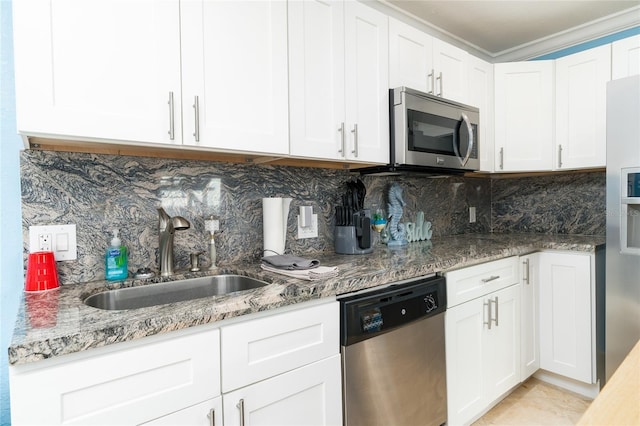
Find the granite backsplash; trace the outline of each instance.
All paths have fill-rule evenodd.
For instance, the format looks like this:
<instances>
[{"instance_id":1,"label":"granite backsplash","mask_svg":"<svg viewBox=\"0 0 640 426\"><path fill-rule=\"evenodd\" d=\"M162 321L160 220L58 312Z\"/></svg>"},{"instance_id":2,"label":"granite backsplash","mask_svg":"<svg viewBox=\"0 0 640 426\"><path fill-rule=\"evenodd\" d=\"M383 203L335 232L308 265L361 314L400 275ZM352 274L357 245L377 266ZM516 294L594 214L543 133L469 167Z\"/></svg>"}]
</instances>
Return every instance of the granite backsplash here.
<instances>
[{"instance_id":1,"label":"granite backsplash","mask_svg":"<svg viewBox=\"0 0 640 426\"><path fill-rule=\"evenodd\" d=\"M345 170L226 163L186 160L28 150L21 153L21 173L24 255L26 267L29 225L77 224L78 260L58 263L58 270L62 284L104 279L104 254L113 229L119 229L123 242L130 248L129 268L132 272L141 267L157 268L158 240L158 207L162 207L171 215L180 215L191 221L191 229L175 233L175 256L177 269L188 267L190 253L203 252L204 263L208 263L208 236L204 229L204 220L211 215L219 216L222 233L216 235L218 265L230 265L238 261L258 260L262 253L262 197L292 197L286 244L287 252L304 256L333 249L334 207L339 204L347 182L353 175ZM524 231L604 235L604 173L584 173L542 178L494 179L455 176L441 177L409 176L388 177L368 176L361 177L367 188L365 207L386 206L387 187L396 180L404 188L404 221L414 221L416 211L423 211L436 236L478 232ZM319 238L297 240L297 207L310 204L318 215ZM476 206L477 222L469 225L468 206Z\"/></svg>"}]
</instances>

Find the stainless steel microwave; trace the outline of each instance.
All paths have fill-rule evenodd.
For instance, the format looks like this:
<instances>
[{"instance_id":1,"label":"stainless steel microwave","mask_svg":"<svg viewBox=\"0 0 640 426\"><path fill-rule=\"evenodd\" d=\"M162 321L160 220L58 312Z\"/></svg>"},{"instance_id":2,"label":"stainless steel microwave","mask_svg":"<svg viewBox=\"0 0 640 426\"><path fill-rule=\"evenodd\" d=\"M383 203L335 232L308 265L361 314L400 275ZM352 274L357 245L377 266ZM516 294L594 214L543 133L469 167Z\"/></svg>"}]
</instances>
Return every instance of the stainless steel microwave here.
<instances>
[{"instance_id":1,"label":"stainless steel microwave","mask_svg":"<svg viewBox=\"0 0 640 426\"><path fill-rule=\"evenodd\" d=\"M478 138L479 118L479 109L474 107L447 100L404 87L390 89L389 97L390 107L390 165L400 170L404 167L408 170L420 171L421 168L447 170L452 172L479 171L479 142Z\"/></svg>"}]
</instances>

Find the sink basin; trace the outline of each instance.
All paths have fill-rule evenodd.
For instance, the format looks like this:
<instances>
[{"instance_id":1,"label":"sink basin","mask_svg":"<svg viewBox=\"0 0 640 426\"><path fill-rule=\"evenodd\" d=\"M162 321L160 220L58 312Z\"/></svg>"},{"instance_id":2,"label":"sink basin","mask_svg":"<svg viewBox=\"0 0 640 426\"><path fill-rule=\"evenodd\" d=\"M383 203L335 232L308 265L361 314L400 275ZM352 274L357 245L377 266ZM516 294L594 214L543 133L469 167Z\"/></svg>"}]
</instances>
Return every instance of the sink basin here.
<instances>
[{"instance_id":1,"label":"sink basin","mask_svg":"<svg viewBox=\"0 0 640 426\"><path fill-rule=\"evenodd\" d=\"M84 303L89 306L105 310L119 310L134 309L202 298L253 289L268 285L268 283L257 279L239 275L228 274L202 277L140 286L106 291L93 295L85 299Z\"/></svg>"}]
</instances>

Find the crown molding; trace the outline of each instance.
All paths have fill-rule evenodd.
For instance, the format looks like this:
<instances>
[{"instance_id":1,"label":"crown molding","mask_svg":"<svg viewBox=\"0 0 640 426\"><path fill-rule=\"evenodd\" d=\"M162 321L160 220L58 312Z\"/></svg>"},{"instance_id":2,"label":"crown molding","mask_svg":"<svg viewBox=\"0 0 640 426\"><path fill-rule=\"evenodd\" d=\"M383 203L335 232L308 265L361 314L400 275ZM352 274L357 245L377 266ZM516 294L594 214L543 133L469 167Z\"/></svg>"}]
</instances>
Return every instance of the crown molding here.
<instances>
[{"instance_id":1,"label":"crown molding","mask_svg":"<svg viewBox=\"0 0 640 426\"><path fill-rule=\"evenodd\" d=\"M640 27L640 5L581 25L501 52L490 52L475 45L471 42L458 37L415 15L411 14L384 0L378 0L374 2L363 0L367 4L372 5L376 3L384 8L377 7L390 16L393 16L419 28L424 31L438 38L455 45L478 57L493 63L527 60L551 53L580 44L636 27Z\"/></svg>"},{"instance_id":2,"label":"crown molding","mask_svg":"<svg viewBox=\"0 0 640 426\"><path fill-rule=\"evenodd\" d=\"M583 43L591 41L636 27L640 26L640 5L633 8L595 20L559 33L518 46L512 49L506 50L493 55L494 62L503 62L527 60L551 53Z\"/></svg>"}]
</instances>

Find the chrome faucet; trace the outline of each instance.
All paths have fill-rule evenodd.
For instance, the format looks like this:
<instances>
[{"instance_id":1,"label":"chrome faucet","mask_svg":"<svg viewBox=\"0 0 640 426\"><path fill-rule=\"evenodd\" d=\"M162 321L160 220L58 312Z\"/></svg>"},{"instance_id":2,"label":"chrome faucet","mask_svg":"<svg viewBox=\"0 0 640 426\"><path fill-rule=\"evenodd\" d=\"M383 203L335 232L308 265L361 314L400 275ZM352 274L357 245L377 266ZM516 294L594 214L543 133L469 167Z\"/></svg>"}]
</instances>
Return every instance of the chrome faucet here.
<instances>
[{"instance_id":1,"label":"chrome faucet","mask_svg":"<svg viewBox=\"0 0 640 426\"><path fill-rule=\"evenodd\" d=\"M163 208L158 208L159 218L159 267L161 276L168 276L173 275L174 261L173 245L174 237L174 232L178 230L184 230L190 228L190 222L181 216L176 216L172 218L165 212Z\"/></svg>"}]
</instances>

